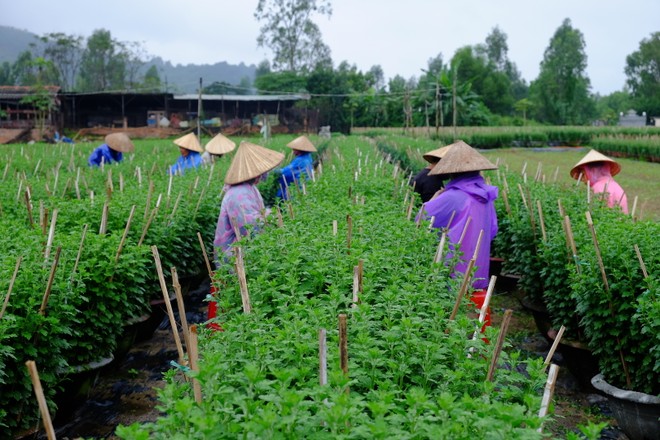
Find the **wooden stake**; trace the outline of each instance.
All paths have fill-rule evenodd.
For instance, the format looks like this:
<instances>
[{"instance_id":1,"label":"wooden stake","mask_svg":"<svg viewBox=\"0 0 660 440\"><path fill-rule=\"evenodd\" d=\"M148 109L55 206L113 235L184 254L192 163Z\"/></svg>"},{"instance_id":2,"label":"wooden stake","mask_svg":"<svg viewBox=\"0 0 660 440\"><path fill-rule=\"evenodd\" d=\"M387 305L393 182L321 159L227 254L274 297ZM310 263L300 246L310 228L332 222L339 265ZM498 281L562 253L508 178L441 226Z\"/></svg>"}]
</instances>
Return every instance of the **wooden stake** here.
<instances>
[{"instance_id":1,"label":"wooden stake","mask_svg":"<svg viewBox=\"0 0 660 440\"><path fill-rule=\"evenodd\" d=\"M547 240L547 236L545 226L543 213L542 209L542 205L540 200L537 200L537 208L542 235L542 238L545 243Z\"/></svg>"},{"instance_id":2,"label":"wooden stake","mask_svg":"<svg viewBox=\"0 0 660 440\"><path fill-rule=\"evenodd\" d=\"M457 241L456 248L457 250L460 249L460 246L468 228L471 222L471 217L470 215L467 219L462 231L461 235L458 242Z\"/></svg>"},{"instance_id":3,"label":"wooden stake","mask_svg":"<svg viewBox=\"0 0 660 440\"><path fill-rule=\"evenodd\" d=\"M53 427L45 396L43 390L40 380L35 362L32 360L28 360L25 364L30 375L34 390L38 403L45 430L46 430L48 440L55 440L56 438L55 431Z\"/></svg>"},{"instance_id":4,"label":"wooden stake","mask_svg":"<svg viewBox=\"0 0 660 440\"><path fill-rule=\"evenodd\" d=\"M44 257L47 262L50 255L50 251L52 247L57 219L58 210L54 209L50 224L50 225Z\"/></svg>"},{"instance_id":5,"label":"wooden stake","mask_svg":"<svg viewBox=\"0 0 660 440\"><path fill-rule=\"evenodd\" d=\"M350 254L351 243L352 237L352 219L350 215L350 214L346 216L347 224L347 245L348 253Z\"/></svg>"},{"instance_id":6,"label":"wooden stake","mask_svg":"<svg viewBox=\"0 0 660 440\"><path fill-rule=\"evenodd\" d=\"M567 239L571 250L574 263L575 263L577 272L581 274L581 269L579 263L576 246L573 235L572 230L570 219L567 214L564 218L564 222Z\"/></svg>"},{"instance_id":7,"label":"wooden stake","mask_svg":"<svg viewBox=\"0 0 660 440\"><path fill-rule=\"evenodd\" d=\"M46 289L44 295L42 299L42 303L39 310L39 315L44 315L49 297L52 287L56 270L58 265L61 251L61 247L58 247L56 251L54 259L49 276Z\"/></svg>"},{"instance_id":8,"label":"wooden stake","mask_svg":"<svg viewBox=\"0 0 660 440\"><path fill-rule=\"evenodd\" d=\"M502 350L506 335L513 311L511 309L507 309L504 314L500 330L491 361L487 375L486 381L492 382L493 380L495 370L499 356Z\"/></svg>"},{"instance_id":9,"label":"wooden stake","mask_svg":"<svg viewBox=\"0 0 660 440\"><path fill-rule=\"evenodd\" d=\"M156 266L160 285L168 315L179 357L179 364L184 365L184 353L179 335L176 321L174 316L169 293L165 281L160 258L157 246L153 245L151 248Z\"/></svg>"},{"instance_id":10,"label":"wooden stake","mask_svg":"<svg viewBox=\"0 0 660 440\"><path fill-rule=\"evenodd\" d=\"M196 205L193 214L192 219L196 218L196 216L204 196L205 195L206 187L203 187L200 192L200 194Z\"/></svg>"},{"instance_id":11,"label":"wooden stake","mask_svg":"<svg viewBox=\"0 0 660 440\"><path fill-rule=\"evenodd\" d=\"M28 218L30 225L30 227L34 227L34 224L32 212L32 206L29 189L28 191L26 188L25 195L26 205L28 213Z\"/></svg>"},{"instance_id":12,"label":"wooden stake","mask_svg":"<svg viewBox=\"0 0 660 440\"><path fill-rule=\"evenodd\" d=\"M1 320L8 305L9 300L18 271L23 257L19 256L16 263L14 272L10 281L7 293L3 302L2 308L0 310L0 318Z\"/></svg>"},{"instance_id":13,"label":"wooden stake","mask_svg":"<svg viewBox=\"0 0 660 440\"><path fill-rule=\"evenodd\" d=\"M544 364L546 367L551 364L550 363L555 352L560 342L562 337L565 330L565 326L562 325L554 339L553 343L548 353L544 362Z\"/></svg>"},{"instance_id":14,"label":"wooden stake","mask_svg":"<svg viewBox=\"0 0 660 440\"><path fill-rule=\"evenodd\" d=\"M435 264L439 263L442 259L444 249L447 233L443 231L439 243L433 262Z\"/></svg>"},{"instance_id":15,"label":"wooden stake","mask_svg":"<svg viewBox=\"0 0 660 440\"><path fill-rule=\"evenodd\" d=\"M141 246L147 234L149 228L157 213L159 207L155 207L152 211L150 216L148 220L144 226L143 229L142 233L137 245Z\"/></svg>"},{"instance_id":16,"label":"wooden stake","mask_svg":"<svg viewBox=\"0 0 660 440\"><path fill-rule=\"evenodd\" d=\"M105 235L107 230L107 223L109 207L108 205L108 201L107 200L104 204L102 212L102 217L99 231L99 235Z\"/></svg>"},{"instance_id":17,"label":"wooden stake","mask_svg":"<svg viewBox=\"0 0 660 440\"><path fill-rule=\"evenodd\" d=\"M351 307L353 308L357 307L359 300L359 268L358 266L354 266L353 277L353 290L352 303Z\"/></svg>"},{"instance_id":18,"label":"wooden stake","mask_svg":"<svg viewBox=\"0 0 660 440\"><path fill-rule=\"evenodd\" d=\"M644 261L643 261L641 253L637 244L635 244L634 247L637 257L641 267L644 278L648 278L648 274Z\"/></svg>"},{"instance_id":19,"label":"wooden stake","mask_svg":"<svg viewBox=\"0 0 660 440\"><path fill-rule=\"evenodd\" d=\"M280 227L280 228L284 226L283 221L283 217L280 209L278 205L276 208L277 220L278 227Z\"/></svg>"},{"instance_id":20,"label":"wooden stake","mask_svg":"<svg viewBox=\"0 0 660 440\"><path fill-rule=\"evenodd\" d=\"M147 194L146 202L145 205L145 209L143 218L146 220L148 218L151 200L152 195L154 190L154 184L152 180L150 178L149 184L149 188Z\"/></svg>"},{"instance_id":21,"label":"wooden stake","mask_svg":"<svg viewBox=\"0 0 660 440\"><path fill-rule=\"evenodd\" d=\"M290 219L295 219L292 203L289 203L287 204L289 213Z\"/></svg>"},{"instance_id":22,"label":"wooden stake","mask_svg":"<svg viewBox=\"0 0 660 440\"><path fill-rule=\"evenodd\" d=\"M118 248L115 258L115 265L118 261L122 250L128 235L133 216L134 216L136 205L133 205L129 214L125 228Z\"/></svg>"},{"instance_id":23,"label":"wooden stake","mask_svg":"<svg viewBox=\"0 0 660 440\"><path fill-rule=\"evenodd\" d=\"M77 255L71 275L73 278L73 275L76 271L80 260L83 248L83 246L87 231L88 227L88 224L84 224L83 230L79 247Z\"/></svg>"},{"instance_id":24,"label":"wooden stake","mask_svg":"<svg viewBox=\"0 0 660 440\"><path fill-rule=\"evenodd\" d=\"M541 406L539 412L539 417L544 417L547 415L549 406L553 395L556 381L558 375L559 367L555 364L551 364L542 399ZM542 425L537 430L537 432L542 432Z\"/></svg>"},{"instance_id":25,"label":"wooden stake","mask_svg":"<svg viewBox=\"0 0 660 440\"><path fill-rule=\"evenodd\" d=\"M635 214L637 206L638 198L638 196L635 196L632 209L630 214L632 219L634 220L636 219Z\"/></svg>"},{"instance_id":26,"label":"wooden stake","mask_svg":"<svg viewBox=\"0 0 660 440\"><path fill-rule=\"evenodd\" d=\"M336 236L338 232L338 225L337 220L333 220L332 223L332 228L333 236Z\"/></svg>"},{"instance_id":27,"label":"wooden stake","mask_svg":"<svg viewBox=\"0 0 660 440\"><path fill-rule=\"evenodd\" d=\"M178 310L185 344L187 350L190 358L190 337L189 330L182 293L177 271L175 267L171 267L172 281L177 301Z\"/></svg>"},{"instance_id":28,"label":"wooden stake","mask_svg":"<svg viewBox=\"0 0 660 440\"><path fill-rule=\"evenodd\" d=\"M601 253L596 233L590 211L585 212L587 222L592 238L596 254L597 260L601 274L602 279L606 290L609 291L609 285L606 274L604 264Z\"/></svg>"},{"instance_id":29,"label":"wooden stake","mask_svg":"<svg viewBox=\"0 0 660 440\"><path fill-rule=\"evenodd\" d=\"M322 328L318 332L319 346L319 384L322 386L327 385L327 351L326 330Z\"/></svg>"},{"instance_id":30,"label":"wooden stake","mask_svg":"<svg viewBox=\"0 0 660 440\"><path fill-rule=\"evenodd\" d=\"M190 338L190 345L188 348L190 366L192 371L199 374L199 366L198 362L199 358L198 349L198 334L196 325L192 325L189 330ZM192 382L193 386L193 390L194 396L196 403L201 404L202 402L202 398L201 385L197 378L193 378Z\"/></svg>"},{"instance_id":31,"label":"wooden stake","mask_svg":"<svg viewBox=\"0 0 660 440\"><path fill-rule=\"evenodd\" d=\"M204 259L207 269L208 274L211 279L213 278L213 271L209 260L204 242L200 232L197 232L197 235L200 245Z\"/></svg>"},{"instance_id":32,"label":"wooden stake","mask_svg":"<svg viewBox=\"0 0 660 440\"><path fill-rule=\"evenodd\" d=\"M504 202L506 211L508 216L511 216L511 209L509 203L507 190L505 189L502 190L503 202Z\"/></svg>"},{"instance_id":33,"label":"wooden stake","mask_svg":"<svg viewBox=\"0 0 660 440\"><path fill-rule=\"evenodd\" d=\"M472 339L476 340L477 336L480 332L481 325L484 323L489 305L496 283L497 277L493 275L490 279L485 298L481 308L480 309L480 313L478 319L479 325L473 334Z\"/></svg>"},{"instance_id":34,"label":"wooden stake","mask_svg":"<svg viewBox=\"0 0 660 440\"><path fill-rule=\"evenodd\" d=\"M342 371L344 375L348 376L348 361L347 338L347 314L339 314L339 339L340 361L340 366Z\"/></svg>"},{"instance_id":35,"label":"wooden stake","mask_svg":"<svg viewBox=\"0 0 660 440\"><path fill-rule=\"evenodd\" d=\"M239 283L243 308L244 313L251 313L251 306L245 271L242 250L240 246L235 247L236 253L236 271Z\"/></svg>"}]
</instances>

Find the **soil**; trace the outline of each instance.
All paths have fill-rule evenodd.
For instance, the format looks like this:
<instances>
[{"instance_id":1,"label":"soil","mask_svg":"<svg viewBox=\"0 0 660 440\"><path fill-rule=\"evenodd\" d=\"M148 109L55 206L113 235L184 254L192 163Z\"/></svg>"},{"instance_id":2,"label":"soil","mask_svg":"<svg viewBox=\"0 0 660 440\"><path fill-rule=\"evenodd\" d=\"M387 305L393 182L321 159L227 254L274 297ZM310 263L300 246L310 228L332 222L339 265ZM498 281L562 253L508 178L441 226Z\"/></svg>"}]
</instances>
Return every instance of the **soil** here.
<instances>
[{"instance_id":1,"label":"soil","mask_svg":"<svg viewBox=\"0 0 660 440\"><path fill-rule=\"evenodd\" d=\"M172 368L171 362L178 357L167 314L163 314L162 320L150 338L136 342L120 362L115 362L101 374L86 400L76 407L72 415L65 420L55 417L54 422L57 438L62 439L84 438L89 439L117 439L115 432L117 426L155 421L162 414L158 409L157 391L164 386L163 374ZM590 422L607 424L600 434L600 440L628 440L627 436L619 430L605 399L592 388L584 388L566 368L561 353L556 352L552 361L560 366L558 381L555 388L551 410L555 415L546 427L557 438L566 438L569 433L579 433L578 426ZM520 350L525 355L545 358L550 348L550 343L539 332L531 315L520 303L521 295L517 290L507 291L496 291L491 303L492 326L499 326L505 309L514 310L507 337L513 349ZM206 318L206 304L204 300L209 288L208 278L189 292L186 298L186 316L190 324L203 322ZM40 440L47 438L42 430L35 438Z\"/></svg>"}]
</instances>

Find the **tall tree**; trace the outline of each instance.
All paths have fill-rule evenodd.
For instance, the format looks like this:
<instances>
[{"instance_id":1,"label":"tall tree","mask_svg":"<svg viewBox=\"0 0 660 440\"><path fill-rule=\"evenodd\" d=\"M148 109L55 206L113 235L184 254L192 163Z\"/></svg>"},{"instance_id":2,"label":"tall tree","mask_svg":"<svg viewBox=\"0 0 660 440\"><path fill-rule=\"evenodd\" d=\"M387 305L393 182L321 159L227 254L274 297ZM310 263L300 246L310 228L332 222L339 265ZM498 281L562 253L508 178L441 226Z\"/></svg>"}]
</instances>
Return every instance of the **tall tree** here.
<instances>
[{"instance_id":1,"label":"tall tree","mask_svg":"<svg viewBox=\"0 0 660 440\"><path fill-rule=\"evenodd\" d=\"M83 36L69 35L62 33L48 33L39 38L44 43L43 50L43 58L51 62L58 73L58 85L67 91L73 91L81 60Z\"/></svg>"},{"instance_id":2,"label":"tall tree","mask_svg":"<svg viewBox=\"0 0 660 440\"><path fill-rule=\"evenodd\" d=\"M646 112L649 117L660 115L660 32L653 32L649 39L644 39L640 42L639 49L626 57L626 63L625 72L627 76L627 84L631 90L633 105L638 112Z\"/></svg>"},{"instance_id":3,"label":"tall tree","mask_svg":"<svg viewBox=\"0 0 660 440\"><path fill-rule=\"evenodd\" d=\"M533 102L536 115L539 120L559 125L585 124L591 120L595 112L595 106L590 94L590 81L586 74L587 59L583 34L579 30L572 27L570 19L566 18L551 39L540 66L540 72L538 78L531 83L530 90L530 98Z\"/></svg>"},{"instance_id":4,"label":"tall tree","mask_svg":"<svg viewBox=\"0 0 660 440\"><path fill-rule=\"evenodd\" d=\"M144 76L142 91L147 92L156 93L161 91L161 86L162 84L158 70L158 69L155 65L151 65L146 72Z\"/></svg>"},{"instance_id":5,"label":"tall tree","mask_svg":"<svg viewBox=\"0 0 660 440\"><path fill-rule=\"evenodd\" d=\"M321 33L317 25L311 18L315 14L331 16L332 10L330 0L259 0L254 16L258 21L263 23L257 41L260 47L267 47L271 49L274 55L272 65L275 70L284 70L294 72L308 72L321 65L326 67L331 66L330 48L322 41Z\"/></svg>"},{"instance_id":6,"label":"tall tree","mask_svg":"<svg viewBox=\"0 0 660 440\"><path fill-rule=\"evenodd\" d=\"M79 87L80 91L92 92L115 90L123 89L125 76L125 58L118 53L122 50L118 47L118 43L112 38L110 31L103 29L94 31L87 41L87 45L83 53L81 64L79 79Z\"/></svg>"}]
</instances>

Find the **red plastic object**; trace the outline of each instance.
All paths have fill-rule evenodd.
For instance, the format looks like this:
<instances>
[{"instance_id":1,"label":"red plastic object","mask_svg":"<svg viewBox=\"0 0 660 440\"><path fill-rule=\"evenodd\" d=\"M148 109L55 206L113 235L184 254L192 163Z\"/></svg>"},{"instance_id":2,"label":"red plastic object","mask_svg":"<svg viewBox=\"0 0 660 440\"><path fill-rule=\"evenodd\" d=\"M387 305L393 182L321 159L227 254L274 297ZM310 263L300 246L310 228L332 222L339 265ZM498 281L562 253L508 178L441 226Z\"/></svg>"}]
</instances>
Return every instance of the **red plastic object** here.
<instances>
[{"instance_id":1,"label":"red plastic object","mask_svg":"<svg viewBox=\"0 0 660 440\"><path fill-rule=\"evenodd\" d=\"M475 291L472 295L470 299L475 304L477 309L478 314L480 310L484 303L486 297L487 289L482 289L484 290ZM484 332L486 327L491 326L491 311L490 306L487 309L483 325L481 329L482 334Z\"/></svg>"},{"instance_id":2,"label":"red plastic object","mask_svg":"<svg viewBox=\"0 0 660 440\"><path fill-rule=\"evenodd\" d=\"M217 316L217 301L209 301L208 305L207 320L211 320ZM207 328L217 331L224 331L224 329L218 324L214 322L207 323ZM217 290L214 285L211 285L210 291L210 295L215 298L215 293L216 295Z\"/></svg>"}]
</instances>

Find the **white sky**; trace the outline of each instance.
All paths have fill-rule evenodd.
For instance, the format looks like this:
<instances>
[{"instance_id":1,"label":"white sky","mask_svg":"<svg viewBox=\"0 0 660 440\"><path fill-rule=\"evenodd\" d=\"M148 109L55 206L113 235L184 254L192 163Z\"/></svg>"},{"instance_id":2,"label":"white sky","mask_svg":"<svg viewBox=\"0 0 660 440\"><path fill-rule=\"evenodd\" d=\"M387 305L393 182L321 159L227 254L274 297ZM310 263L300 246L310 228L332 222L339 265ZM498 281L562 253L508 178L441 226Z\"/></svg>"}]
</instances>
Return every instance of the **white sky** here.
<instances>
[{"instance_id":1,"label":"white sky","mask_svg":"<svg viewBox=\"0 0 660 440\"><path fill-rule=\"evenodd\" d=\"M515 63L528 83L538 76L540 62L552 36L565 18L570 18L573 27L583 32L588 60L587 74L591 80L592 91L605 95L622 89L625 83L625 57L638 49L641 40L660 30L660 0L332 0L333 16L315 18L326 44L330 47L335 65L345 60L364 72L377 63L383 68L386 79L399 74L406 78L419 75L429 59L441 53L447 63L459 47L481 44L496 25L508 36L508 58ZM212 64L218 62L257 64L271 55L266 48L258 48L256 42L260 25L253 16L258 0L120 0L108 1L86 0L0 0L0 24L30 31L39 35L52 32L90 36L95 29L107 29L118 41L142 43L147 52L176 64Z\"/></svg>"}]
</instances>

